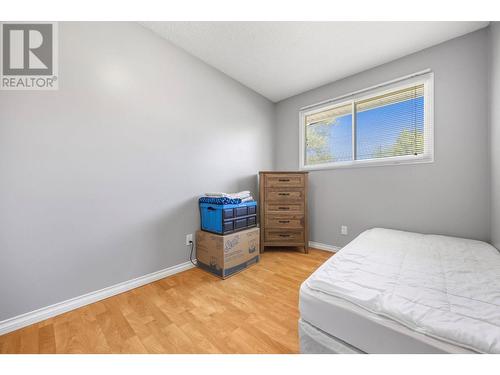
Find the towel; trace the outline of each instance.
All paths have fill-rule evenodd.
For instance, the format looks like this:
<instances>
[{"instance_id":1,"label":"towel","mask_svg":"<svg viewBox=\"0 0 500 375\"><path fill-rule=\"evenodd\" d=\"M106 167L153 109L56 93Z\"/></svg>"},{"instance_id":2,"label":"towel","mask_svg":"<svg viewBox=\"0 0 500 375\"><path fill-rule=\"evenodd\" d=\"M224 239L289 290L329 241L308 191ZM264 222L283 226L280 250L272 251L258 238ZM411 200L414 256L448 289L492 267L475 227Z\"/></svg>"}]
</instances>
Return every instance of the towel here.
<instances>
[{"instance_id":1,"label":"towel","mask_svg":"<svg viewBox=\"0 0 500 375\"><path fill-rule=\"evenodd\" d=\"M199 198L199 203L205 203L221 205L232 204L239 204L243 201L240 198L234 199L226 197L208 197L207 196Z\"/></svg>"},{"instance_id":2,"label":"towel","mask_svg":"<svg viewBox=\"0 0 500 375\"><path fill-rule=\"evenodd\" d=\"M251 197L250 191L240 191L242 192L234 193L213 192L205 193L206 198L207 197L216 198L222 198L224 197L232 199L244 199L250 197Z\"/></svg>"},{"instance_id":3,"label":"towel","mask_svg":"<svg viewBox=\"0 0 500 375\"><path fill-rule=\"evenodd\" d=\"M236 193L228 195L232 198L238 198L242 199L250 197L250 191L243 191Z\"/></svg>"},{"instance_id":4,"label":"towel","mask_svg":"<svg viewBox=\"0 0 500 375\"><path fill-rule=\"evenodd\" d=\"M228 194L220 192L219 192L208 192L210 193L205 193L205 196L208 197L218 198L219 197L224 197Z\"/></svg>"}]
</instances>

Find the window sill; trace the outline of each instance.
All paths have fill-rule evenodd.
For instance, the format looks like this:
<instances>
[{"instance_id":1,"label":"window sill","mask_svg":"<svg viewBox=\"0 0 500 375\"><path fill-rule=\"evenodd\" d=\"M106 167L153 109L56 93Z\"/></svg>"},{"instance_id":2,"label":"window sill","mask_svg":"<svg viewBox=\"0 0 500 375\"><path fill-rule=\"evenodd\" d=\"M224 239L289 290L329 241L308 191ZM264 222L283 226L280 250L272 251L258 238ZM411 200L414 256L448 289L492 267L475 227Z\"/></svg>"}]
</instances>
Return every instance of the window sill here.
<instances>
[{"instance_id":1,"label":"window sill","mask_svg":"<svg viewBox=\"0 0 500 375\"><path fill-rule=\"evenodd\" d=\"M299 169L305 171L309 171L333 169L358 168L363 167L375 167L386 166L407 165L416 164L433 163L435 159L431 156L425 156L415 157L411 156L409 157L386 158L382 159L368 159L362 160L341 162L317 164L315 165L307 165L299 166Z\"/></svg>"}]
</instances>

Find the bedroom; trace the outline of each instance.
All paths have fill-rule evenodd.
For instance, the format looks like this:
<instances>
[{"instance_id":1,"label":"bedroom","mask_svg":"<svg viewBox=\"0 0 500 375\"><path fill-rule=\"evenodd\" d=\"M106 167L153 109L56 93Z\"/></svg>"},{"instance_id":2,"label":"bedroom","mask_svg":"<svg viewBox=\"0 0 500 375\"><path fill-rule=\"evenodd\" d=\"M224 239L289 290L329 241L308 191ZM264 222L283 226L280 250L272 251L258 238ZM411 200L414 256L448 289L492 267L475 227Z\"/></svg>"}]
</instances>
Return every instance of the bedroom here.
<instances>
[{"instance_id":1,"label":"bedroom","mask_svg":"<svg viewBox=\"0 0 500 375\"><path fill-rule=\"evenodd\" d=\"M156 19L133 14L122 21L65 21L73 16L20 23L20 12L1 23L0 172L0 354L337 354L500 353L500 233L499 160L500 26L494 16L437 21L371 20L291 21L217 21L185 21L162 21L160 10Z\"/></svg>"}]
</instances>

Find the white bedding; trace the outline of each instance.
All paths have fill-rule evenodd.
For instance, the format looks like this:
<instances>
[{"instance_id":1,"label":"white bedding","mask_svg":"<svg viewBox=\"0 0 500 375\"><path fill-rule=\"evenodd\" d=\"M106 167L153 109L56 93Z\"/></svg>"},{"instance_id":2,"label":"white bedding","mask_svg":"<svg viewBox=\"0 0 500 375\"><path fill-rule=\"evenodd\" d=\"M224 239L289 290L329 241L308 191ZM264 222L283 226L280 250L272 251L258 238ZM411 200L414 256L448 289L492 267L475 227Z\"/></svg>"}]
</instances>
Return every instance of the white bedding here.
<instances>
[{"instance_id":1,"label":"white bedding","mask_svg":"<svg viewBox=\"0 0 500 375\"><path fill-rule=\"evenodd\" d=\"M369 311L392 319L417 332L476 351L488 353L500 353L500 253L491 245L478 241L442 236L421 234L376 228L364 232L318 269L305 283L311 289L347 300Z\"/></svg>"},{"instance_id":2,"label":"white bedding","mask_svg":"<svg viewBox=\"0 0 500 375\"><path fill-rule=\"evenodd\" d=\"M304 282L300 289L299 303L301 320L330 336L342 341L363 352L375 354L404 354L477 353L470 350L415 331L390 318L369 311L347 300L310 289Z\"/></svg>"}]
</instances>

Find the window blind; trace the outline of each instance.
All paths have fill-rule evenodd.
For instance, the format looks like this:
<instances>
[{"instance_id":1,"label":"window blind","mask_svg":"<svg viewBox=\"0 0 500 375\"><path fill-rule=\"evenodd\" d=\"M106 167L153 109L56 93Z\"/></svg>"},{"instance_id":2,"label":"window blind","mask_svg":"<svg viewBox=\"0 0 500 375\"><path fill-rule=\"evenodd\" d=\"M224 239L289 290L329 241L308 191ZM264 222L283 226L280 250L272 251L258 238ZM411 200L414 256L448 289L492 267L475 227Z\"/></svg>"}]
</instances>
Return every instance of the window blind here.
<instances>
[{"instance_id":1,"label":"window blind","mask_svg":"<svg viewBox=\"0 0 500 375\"><path fill-rule=\"evenodd\" d=\"M383 159L389 159L398 162L402 160L411 162L418 159L433 160L432 140L433 134L432 118L426 115L432 104L427 102L433 98L427 88L432 82L432 72L418 80L409 78L407 83L402 82L399 86L393 85L392 91L382 86L377 87L378 91L358 97L355 93L351 98L344 96L342 104L324 104L302 112L304 130L301 136L303 147L302 166L312 165L333 164L344 161L350 164L367 161L371 163Z\"/></svg>"},{"instance_id":2,"label":"window blind","mask_svg":"<svg viewBox=\"0 0 500 375\"><path fill-rule=\"evenodd\" d=\"M356 160L424 154L424 84L411 87L366 99L355 103L356 119Z\"/></svg>"},{"instance_id":3,"label":"window blind","mask_svg":"<svg viewBox=\"0 0 500 375\"><path fill-rule=\"evenodd\" d=\"M316 164L352 160L352 104L347 104L328 109L311 115L306 117L306 156L306 164Z\"/></svg>"},{"instance_id":4,"label":"window blind","mask_svg":"<svg viewBox=\"0 0 500 375\"><path fill-rule=\"evenodd\" d=\"M323 123L330 123L334 121L338 117L344 116L352 113L352 108L351 104L344 105L335 107L306 116L306 125L322 122Z\"/></svg>"}]
</instances>

